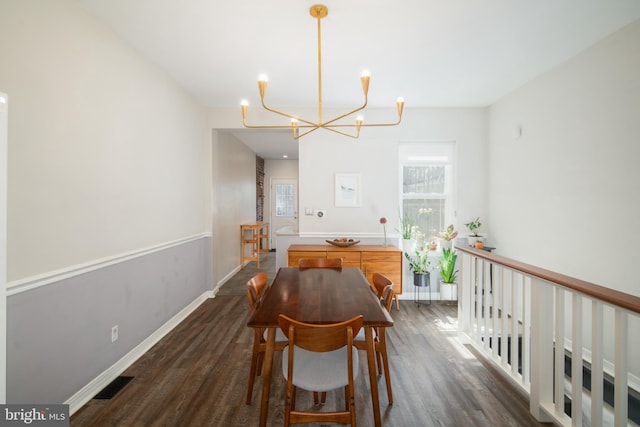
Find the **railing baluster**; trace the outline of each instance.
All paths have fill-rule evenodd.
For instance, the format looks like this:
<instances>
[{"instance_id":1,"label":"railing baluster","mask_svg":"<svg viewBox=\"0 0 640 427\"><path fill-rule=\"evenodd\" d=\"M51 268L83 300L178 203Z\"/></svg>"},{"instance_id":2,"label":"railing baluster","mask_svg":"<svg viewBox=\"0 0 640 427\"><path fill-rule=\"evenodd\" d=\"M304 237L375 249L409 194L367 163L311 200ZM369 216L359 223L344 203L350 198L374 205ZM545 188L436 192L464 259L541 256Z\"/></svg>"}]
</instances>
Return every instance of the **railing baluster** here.
<instances>
[{"instance_id":1,"label":"railing baluster","mask_svg":"<svg viewBox=\"0 0 640 427\"><path fill-rule=\"evenodd\" d=\"M523 297L522 301L523 311L523 320L522 357L521 366L522 364L522 377L523 383L527 389L530 385L530 331L531 317L531 306L526 302L531 301L531 278L527 278L525 281L523 278Z\"/></svg>"},{"instance_id":2,"label":"railing baluster","mask_svg":"<svg viewBox=\"0 0 640 427\"><path fill-rule=\"evenodd\" d=\"M553 321L548 312L548 307L553 298L552 287L540 280L532 279L531 290L531 305L532 309L531 318L531 352L530 412L539 422L547 422L553 419L541 408L545 407L549 409L553 408L553 380L551 376L543 374L552 371L553 363L552 353L553 349Z\"/></svg>"},{"instance_id":3,"label":"railing baluster","mask_svg":"<svg viewBox=\"0 0 640 427\"><path fill-rule=\"evenodd\" d=\"M520 277L513 272L512 273L512 318L510 348L511 346L511 370L513 375L517 377L519 375L518 370L518 359L517 344L519 336L518 317L518 297L519 289L517 277Z\"/></svg>"},{"instance_id":4,"label":"railing baluster","mask_svg":"<svg viewBox=\"0 0 640 427\"><path fill-rule=\"evenodd\" d=\"M583 369L582 346L583 339L582 336L582 297L575 293L572 296L572 343L571 366L571 399L572 405L571 416L573 425L582 426L582 392L583 384L582 377Z\"/></svg>"},{"instance_id":5,"label":"railing baluster","mask_svg":"<svg viewBox=\"0 0 640 427\"><path fill-rule=\"evenodd\" d=\"M475 294L475 341L481 344L481 330L482 322L481 324L482 310L482 296L479 283L477 279L478 259L474 258L473 278L473 282Z\"/></svg>"},{"instance_id":6,"label":"railing baluster","mask_svg":"<svg viewBox=\"0 0 640 427\"><path fill-rule=\"evenodd\" d=\"M500 267L500 274L501 280L500 280L502 292L501 293L501 304L502 308L501 313L502 322L501 333L501 341L500 345L501 349L501 354L502 366L506 368L508 366L507 349L507 344L508 342L507 337L509 336L508 329L508 314L510 310L508 306L508 301L506 296L508 287L505 281L506 277L506 271L507 271L504 267Z\"/></svg>"},{"instance_id":7,"label":"railing baluster","mask_svg":"<svg viewBox=\"0 0 640 427\"><path fill-rule=\"evenodd\" d=\"M593 426L603 425L603 331L603 304L596 300L592 300L592 321L591 326L592 330L591 345L591 424Z\"/></svg>"},{"instance_id":8,"label":"railing baluster","mask_svg":"<svg viewBox=\"0 0 640 427\"><path fill-rule=\"evenodd\" d=\"M483 332L484 346L487 351L489 351L489 342L491 338L490 327L491 308L490 295L490 284L487 278L488 262L482 259L481 279L482 285L483 307Z\"/></svg>"},{"instance_id":9,"label":"railing baluster","mask_svg":"<svg viewBox=\"0 0 640 427\"><path fill-rule=\"evenodd\" d=\"M497 282L497 275L493 265L491 263L489 267L490 271L490 284L492 291L492 354L494 359L499 359L499 332L500 326L499 322L500 318L500 286Z\"/></svg>"},{"instance_id":10,"label":"railing baluster","mask_svg":"<svg viewBox=\"0 0 640 427\"><path fill-rule=\"evenodd\" d=\"M555 326L554 349L554 396L555 410L557 414L563 414L564 410L564 377L565 363L564 365L565 351L564 345L565 339L565 301L564 296L565 292L561 288L555 287L555 313L554 320Z\"/></svg>"},{"instance_id":11,"label":"railing baluster","mask_svg":"<svg viewBox=\"0 0 640 427\"><path fill-rule=\"evenodd\" d=\"M628 318L626 312L622 309L616 308L615 313L615 382L614 397L615 427L622 427L627 425L628 411L628 400L627 396L628 392L628 352L627 348L628 342Z\"/></svg>"}]
</instances>

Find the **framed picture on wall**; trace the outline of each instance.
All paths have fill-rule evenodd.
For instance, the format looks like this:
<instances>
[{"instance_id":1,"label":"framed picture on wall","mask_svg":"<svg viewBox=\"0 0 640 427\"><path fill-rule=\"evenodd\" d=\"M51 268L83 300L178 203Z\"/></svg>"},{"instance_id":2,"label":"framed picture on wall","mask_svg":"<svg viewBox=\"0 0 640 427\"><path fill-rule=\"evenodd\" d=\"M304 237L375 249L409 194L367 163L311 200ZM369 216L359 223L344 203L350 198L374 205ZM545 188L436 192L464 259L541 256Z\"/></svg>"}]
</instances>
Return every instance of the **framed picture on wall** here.
<instances>
[{"instance_id":1,"label":"framed picture on wall","mask_svg":"<svg viewBox=\"0 0 640 427\"><path fill-rule=\"evenodd\" d=\"M360 174L347 174L337 173L335 176L335 207L359 207L361 202L360 199Z\"/></svg>"}]
</instances>

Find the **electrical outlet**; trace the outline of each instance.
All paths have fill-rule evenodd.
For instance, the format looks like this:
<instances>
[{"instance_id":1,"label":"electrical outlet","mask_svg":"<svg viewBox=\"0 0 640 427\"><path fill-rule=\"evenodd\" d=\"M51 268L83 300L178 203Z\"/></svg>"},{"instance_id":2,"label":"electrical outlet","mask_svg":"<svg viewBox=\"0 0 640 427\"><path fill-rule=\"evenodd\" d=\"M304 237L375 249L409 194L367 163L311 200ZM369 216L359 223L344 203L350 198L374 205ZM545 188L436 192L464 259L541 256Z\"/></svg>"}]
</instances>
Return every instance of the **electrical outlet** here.
<instances>
[{"instance_id":1,"label":"electrical outlet","mask_svg":"<svg viewBox=\"0 0 640 427\"><path fill-rule=\"evenodd\" d=\"M111 341L112 343L118 340L118 325L116 325L112 327L111 332Z\"/></svg>"}]
</instances>

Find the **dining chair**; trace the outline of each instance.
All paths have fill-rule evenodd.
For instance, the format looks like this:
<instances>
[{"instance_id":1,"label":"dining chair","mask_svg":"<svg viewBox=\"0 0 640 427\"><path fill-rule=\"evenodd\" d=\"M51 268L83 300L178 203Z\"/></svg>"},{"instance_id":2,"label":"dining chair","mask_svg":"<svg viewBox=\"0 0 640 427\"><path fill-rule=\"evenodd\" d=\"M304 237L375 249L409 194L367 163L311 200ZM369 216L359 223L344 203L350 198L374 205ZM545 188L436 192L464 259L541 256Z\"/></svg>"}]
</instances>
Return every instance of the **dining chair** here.
<instances>
[{"instance_id":1,"label":"dining chair","mask_svg":"<svg viewBox=\"0 0 640 427\"><path fill-rule=\"evenodd\" d=\"M355 394L354 381L359 371L357 350L353 345L353 338L363 326L363 316L359 315L349 320L331 324L311 324L300 322L280 313L278 320L280 328L288 338L288 344L283 351L282 360L283 374L287 382L286 391L284 426L299 423L308 423L314 421L341 423L356 426ZM338 389L344 387L345 399L345 411L299 411L295 409L296 389L299 388L316 393L321 392L325 396L327 391Z\"/></svg>"},{"instance_id":2,"label":"dining chair","mask_svg":"<svg viewBox=\"0 0 640 427\"><path fill-rule=\"evenodd\" d=\"M384 275L380 273L375 272L372 276L373 289L380 300L383 298L383 292L386 287L394 284L389 278Z\"/></svg>"},{"instance_id":3,"label":"dining chair","mask_svg":"<svg viewBox=\"0 0 640 427\"><path fill-rule=\"evenodd\" d=\"M382 274L378 273L373 273L372 278L373 286L378 297L382 299L383 297L382 293L386 286L394 284L389 278ZM396 307L399 307L397 300L397 296L394 291L394 295L393 297L396 301ZM386 309L390 312L391 305Z\"/></svg>"},{"instance_id":4,"label":"dining chair","mask_svg":"<svg viewBox=\"0 0 640 427\"><path fill-rule=\"evenodd\" d=\"M342 258L300 258L298 263L298 267L302 269L303 268L342 268Z\"/></svg>"},{"instance_id":5,"label":"dining chair","mask_svg":"<svg viewBox=\"0 0 640 427\"><path fill-rule=\"evenodd\" d=\"M374 343L378 372L384 373L389 404L393 404L393 400L387 349L386 346L386 336L382 336L378 328L374 328ZM395 296L393 288L394 285L392 281L382 274L378 273L374 273L372 279L374 286L372 289L380 300L381 304L389 313ZM366 344L364 330L361 330L359 334L355 337L355 344L358 349L362 350L366 350Z\"/></svg>"},{"instance_id":6,"label":"dining chair","mask_svg":"<svg viewBox=\"0 0 640 427\"><path fill-rule=\"evenodd\" d=\"M253 388L255 377L261 375L261 371L263 362L263 357L266 350L266 330L262 328L254 328L254 337L253 341L251 362L246 402L247 406L251 404ZM266 272L261 272L253 277L247 282L246 295L250 312L255 311L257 305L266 287L268 279ZM281 350L284 346L284 342L288 340L278 328L276 331L276 350Z\"/></svg>"}]
</instances>

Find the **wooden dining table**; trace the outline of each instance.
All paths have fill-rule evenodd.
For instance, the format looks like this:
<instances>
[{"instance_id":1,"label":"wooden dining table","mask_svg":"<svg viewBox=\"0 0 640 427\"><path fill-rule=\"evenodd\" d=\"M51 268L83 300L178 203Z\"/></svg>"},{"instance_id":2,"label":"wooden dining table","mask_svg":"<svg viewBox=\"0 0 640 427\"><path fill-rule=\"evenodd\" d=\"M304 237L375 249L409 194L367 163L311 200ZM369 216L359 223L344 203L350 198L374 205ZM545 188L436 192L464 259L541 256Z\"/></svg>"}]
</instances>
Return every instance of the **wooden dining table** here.
<instances>
[{"instance_id":1,"label":"wooden dining table","mask_svg":"<svg viewBox=\"0 0 640 427\"><path fill-rule=\"evenodd\" d=\"M266 289L247 325L253 328L266 328L268 332L263 371L263 379L260 414L260 427L266 427L271 382L273 355L275 348L275 332L278 327L278 315L283 314L302 322L318 324L336 323L350 319L358 315L363 315L363 324L365 331L368 370L375 427L381 427L380 407L376 375L373 329L378 327L379 333L384 333L385 328L393 326L393 321L388 312L383 308L360 269L354 267L336 268L317 268L299 269L295 267L285 267L279 269L270 287Z\"/></svg>"}]
</instances>

